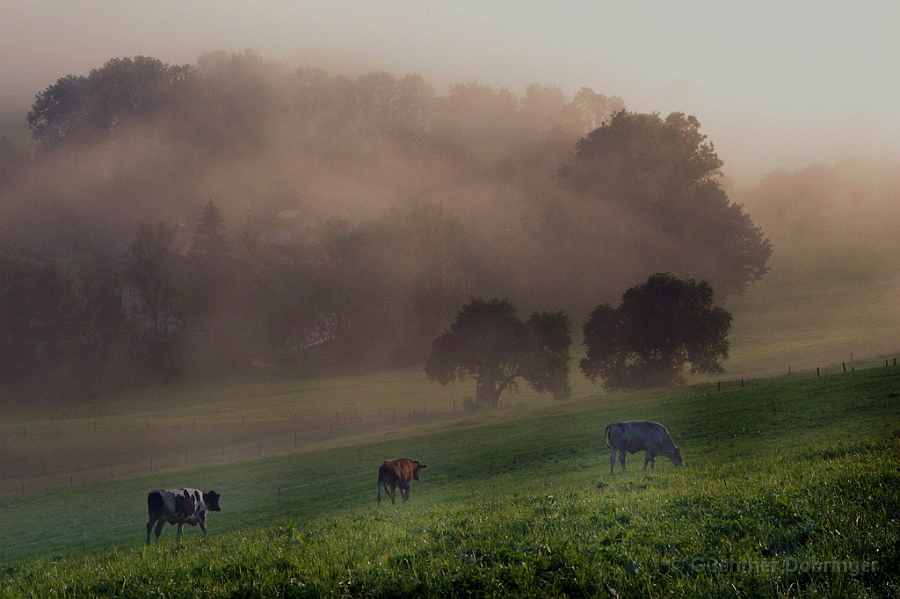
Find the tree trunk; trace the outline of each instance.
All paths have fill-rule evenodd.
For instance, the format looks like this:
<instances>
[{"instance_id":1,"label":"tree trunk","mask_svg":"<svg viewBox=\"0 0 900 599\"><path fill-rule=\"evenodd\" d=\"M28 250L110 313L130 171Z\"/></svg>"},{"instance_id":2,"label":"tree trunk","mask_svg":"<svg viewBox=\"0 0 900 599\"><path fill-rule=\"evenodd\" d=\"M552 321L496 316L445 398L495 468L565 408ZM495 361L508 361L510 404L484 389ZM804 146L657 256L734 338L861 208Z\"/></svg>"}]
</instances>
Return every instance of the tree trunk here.
<instances>
[{"instance_id":1,"label":"tree trunk","mask_svg":"<svg viewBox=\"0 0 900 599\"><path fill-rule=\"evenodd\" d=\"M498 388L496 380L492 378L487 378L482 376L476 379L476 394L475 403L479 408L486 407L497 408L499 404L499 397L502 391L502 387Z\"/></svg>"}]
</instances>

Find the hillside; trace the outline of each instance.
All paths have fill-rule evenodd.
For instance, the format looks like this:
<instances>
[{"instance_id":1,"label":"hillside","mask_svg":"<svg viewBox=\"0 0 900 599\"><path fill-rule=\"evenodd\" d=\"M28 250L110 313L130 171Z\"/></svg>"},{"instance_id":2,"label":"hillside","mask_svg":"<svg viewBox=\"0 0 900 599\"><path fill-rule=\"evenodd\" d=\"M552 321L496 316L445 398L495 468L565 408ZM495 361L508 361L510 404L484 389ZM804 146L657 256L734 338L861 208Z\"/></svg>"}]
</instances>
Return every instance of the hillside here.
<instances>
[{"instance_id":1,"label":"hillside","mask_svg":"<svg viewBox=\"0 0 900 599\"><path fill-rule=\"evenodd\" d=\"M496 594L594 596L608 583L626 596L713 594L732 585L758 596L777 596L793 583L826 596L877 596L898 583L896 568L900 532L887 507L898 504L900 369L883 366L814 378L758 380L720 392L714 385L648 393L584 397L569 402L446 419L442 427L359 440L344 447L135 477L123 480L2 498L2 560L9 565L29 556L46 556L4 568L4 593L47 595L67 587L75 596L115 595L140 596L186 596L201 587L210 595L309 596L346 592L354 596L434 596L470 590L475 596ZM220 490L224 511L210 516L211 536L204 541L191 529L182 547L175 550L171 526L159 547L143 550L146 490L185 484ZM647 417L665 422L687 457L684 471L662 462L653 474L639 471L640 455L630 458L628 474L611 476L601 431L608 421ZM430 464L421 483L414 483L411 502L401 507L375 508L375 469L382 459L402 453ZM788 572L784 560L878 562L877 571L864 574ZM707 571L731 563L765 563L777 571L723 576Z\"/></svg>"}]
</instances>

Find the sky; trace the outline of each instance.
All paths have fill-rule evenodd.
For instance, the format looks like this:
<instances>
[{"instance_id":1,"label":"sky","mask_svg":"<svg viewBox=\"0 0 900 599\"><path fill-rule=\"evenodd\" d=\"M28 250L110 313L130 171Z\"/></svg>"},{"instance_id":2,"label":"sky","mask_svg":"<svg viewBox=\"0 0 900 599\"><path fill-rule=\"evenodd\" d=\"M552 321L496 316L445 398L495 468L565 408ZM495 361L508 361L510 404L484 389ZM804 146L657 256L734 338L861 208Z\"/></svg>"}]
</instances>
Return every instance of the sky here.
<instances>
[{"instance_id":1,"label":"sky","mask_svg":"<svg viewBox=\"0 0 900 599\"><path fill-rule=\"evenodd\" d=\"M35 95L67 74L85 74L114 57L148 55L172 64L194 63L199 55L212 50L240 52L250 48L268 58L325 67L353 74L379 69L401 74L417 71L440 89L454 82L473 81L522 93L530 83L559 85L570 96L582 87L623 98L629 110L667 114L676 110L697 116L725 163L724 172L736 182L751 184L776 167L791 170L819 162L831 163L846 157L900 156L900 8L898 0L867 1L725 0L712 1L450 0L256 0L154 0L3 0L0 4L0 103L22 107L22 119Z\"/></svg>"}]
</instances>

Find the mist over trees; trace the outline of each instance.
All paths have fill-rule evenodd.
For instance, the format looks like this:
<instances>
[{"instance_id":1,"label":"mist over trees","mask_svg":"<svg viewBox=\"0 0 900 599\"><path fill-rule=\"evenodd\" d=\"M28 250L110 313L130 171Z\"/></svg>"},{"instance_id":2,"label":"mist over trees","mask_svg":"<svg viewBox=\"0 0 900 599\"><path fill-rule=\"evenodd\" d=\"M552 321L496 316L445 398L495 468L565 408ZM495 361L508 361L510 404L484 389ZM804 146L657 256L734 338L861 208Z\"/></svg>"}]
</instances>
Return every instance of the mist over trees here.
<instances>
[{"instance_id":1,"label":"mist over trees","mask_svg":"<svg viewBox=\"0 0 900 599\"><path fill-rule=\"evenodd\" d=\"M421 365L432 341L446 329L461 305L473 296L510 298L527 312L561 308L579 323L599 301L610 301L652 273L663 272L709 280L721 295L740 293L765 273L772 246L741 205L731 201L720 181L722 164L694 116L627 113L623 100L584 88L570 98L558 87L534 84L521 95L473 82L456 83L440 93L420 75L374 72L353 78L308 67L291 69L255 54L214 52L201 56L195 65L168 65L150 57L116 58L85 75L65 76L38 94L27 119L39 147L34 156L23 155L0 139L0 244L11 265L53 265L70 287L88 275L120 280L122 303L115 317L131 324L127 355L142 365L132 371L155 380L193 372L230 372L251 366L302 372Z\"/></svg>"}]
</instances>

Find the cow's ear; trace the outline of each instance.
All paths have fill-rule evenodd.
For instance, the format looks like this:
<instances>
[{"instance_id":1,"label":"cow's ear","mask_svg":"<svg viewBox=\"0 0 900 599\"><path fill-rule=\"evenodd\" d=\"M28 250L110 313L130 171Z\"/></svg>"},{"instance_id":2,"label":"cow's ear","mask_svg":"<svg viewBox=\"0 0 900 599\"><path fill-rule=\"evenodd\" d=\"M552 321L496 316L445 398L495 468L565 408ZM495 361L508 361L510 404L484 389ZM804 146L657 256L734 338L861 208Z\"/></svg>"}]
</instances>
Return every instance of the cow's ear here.
<instances>
[{"instance_id":1,"label":"cow's ear","mask_svg":"<svg viewBox=\"0 0 900 599\"><path fill-rule=\"evenodd\" d=\"M419 464L417 461L417 465L418 464L420 469L424 469L428 467L427 466L426 464Z\"/></svg>"}]
</instances>

